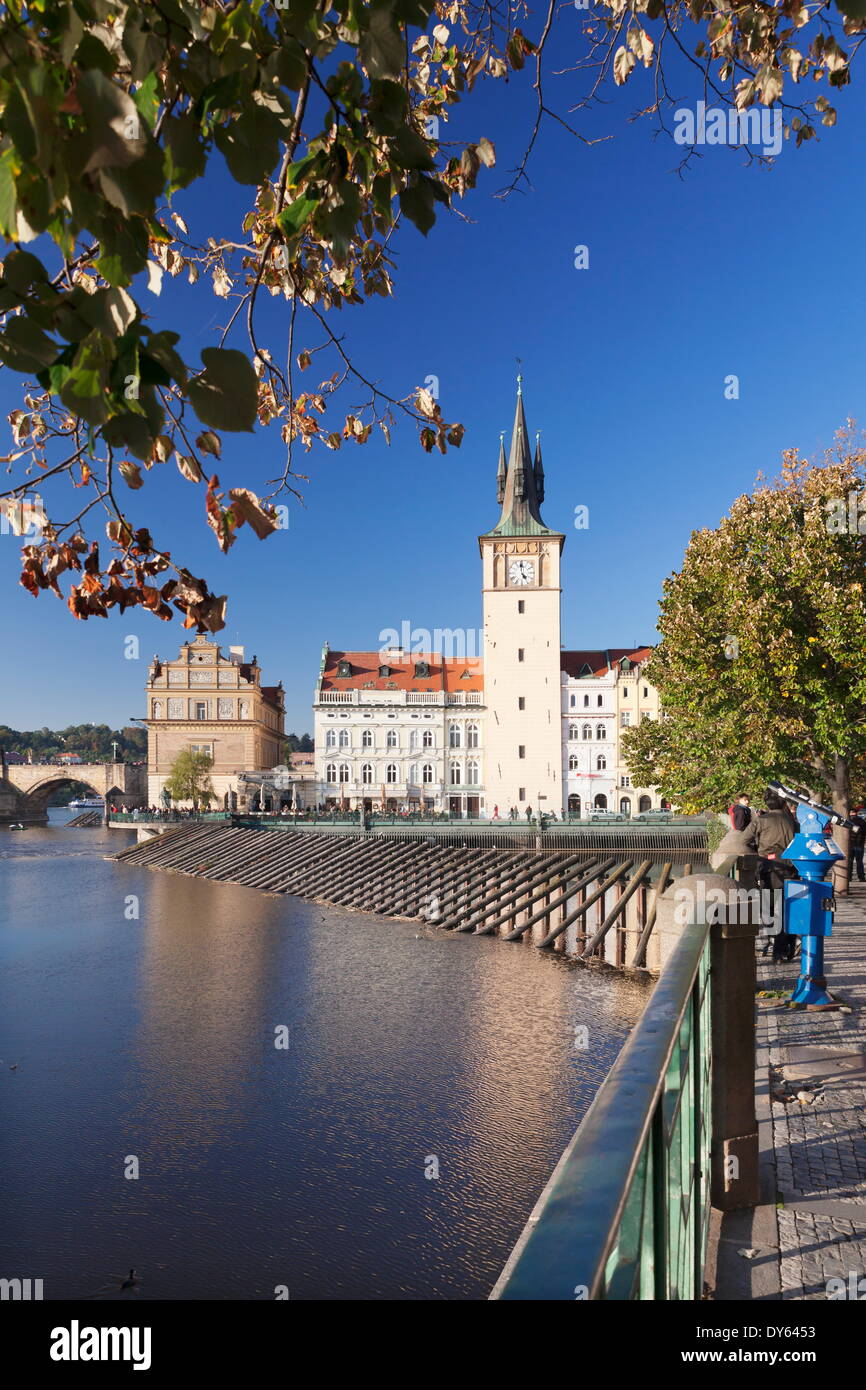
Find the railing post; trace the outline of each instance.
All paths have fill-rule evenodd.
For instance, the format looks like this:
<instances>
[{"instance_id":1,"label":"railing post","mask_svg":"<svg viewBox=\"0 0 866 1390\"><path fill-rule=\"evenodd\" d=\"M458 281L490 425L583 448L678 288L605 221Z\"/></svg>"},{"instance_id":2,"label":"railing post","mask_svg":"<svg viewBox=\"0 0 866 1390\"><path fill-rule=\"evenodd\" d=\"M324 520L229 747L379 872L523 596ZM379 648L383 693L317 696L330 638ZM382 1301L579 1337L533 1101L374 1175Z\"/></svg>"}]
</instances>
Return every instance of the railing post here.
<instances>
[{"instance_id":1,"label":"railing post","mask_svg":"<svg viewBox=\"0 0 866 1390\"><path fill-rule=\"evenodd\" d=\"M711 1009L713 1066L712 1099L711 1198L714 1208L726 1211L758 1205L760 1191L755 1086L756 1035L755 1022L756 961L755 952L756 925L752 918L751 905L730 879L728 907L711 926Z\"/></svg>"}]
</instances>

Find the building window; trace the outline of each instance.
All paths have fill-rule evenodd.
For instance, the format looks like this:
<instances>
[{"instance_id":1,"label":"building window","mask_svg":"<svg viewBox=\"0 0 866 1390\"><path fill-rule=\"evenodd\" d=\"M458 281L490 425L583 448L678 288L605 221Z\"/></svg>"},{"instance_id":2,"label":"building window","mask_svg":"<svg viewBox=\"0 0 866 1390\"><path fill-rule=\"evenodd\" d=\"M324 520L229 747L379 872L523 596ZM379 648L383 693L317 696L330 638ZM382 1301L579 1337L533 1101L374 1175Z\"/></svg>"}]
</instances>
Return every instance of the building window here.
<instances>
[{"instance_id":1,"label":"building window","mask_svg":"<svg viewBox=\"0 0 866 1390\"><path fill-rule=\"evenodd\" d=\"M361 780L363 785L372 785L373 779L373 768L371 764L367 763L362 765L361 774Z\"/></svg>"},{"instance_id":2,"label":"building window","mask_svg":"<svg viewBox=\"0 0 866 1390\"><path fill-rule=\"evenodd\" d=\"M590 740L592 737L592 726L586 722L582 727L582 740Z\"/></svg>"},{"instance_id":3,"label":"building window","mask_svg":"<svg viewBox=\"0 0 866 1390\"><path fill-rule=\"evenodd\" d=\"M470 785L477 785L479 781L479 766L476 761L472 760L468 762L467 771L467 780Z\"/></svg>"},{"instance_id":4,"label":"building window","mask_svg":"<svg viewBox=\"0 0 866 1390\"><path fill-rule=\"evenodd\" d=\"M386 745L388 749L392 749L398 747L398 733L396 729L392 729L387 731Z\"/></svg>"},{"instance_id":5,"label":"building window","mask_svg":"<svg viewBox=\"0 0 866 1390\"><path fill-rule=\"evenodd\" d=\"M195 702L195 719L198 720L203 721L207 719L207 706L206 702Z\"/></svg>"},{"instance_id":6,"label":"building window","mask_svg":"<svg viewBox=\"0 0 866 1390\"><path fill-rule=\"evenodd\" d=\"M373 745L373 734L371 730L365 729L362 734L362 748L371 748Z\"/></svg>"},{"instance_id":7,"label":"building window","mask_svg":"<svg viewBox=\"0 0 866 1390\"><path fill-rule=\"evenodd\" d=\"M460 764L456 762L452 762L450 765L450 784L455 786L461 784L462 780L462 773Z\"/></svg>"},{"instance_id":8,"label":"building window","mask_svg":"<svg viewBox=\"0 0 866 1390\"><path fill-rule=\"evenodd\" d=\"M570 707L575 708L577 703L577 699L576 695L572 694L570 696Z\"/></svg>"},{"instance_id":9,"label":"building window","mask_svg":"<svg viewBox=\"0 0 866 1390\"><path fill-rule=\"evenodd\" d=\"M524 600L518 600L518 613L522 615L525 611L525 604Z\"/></svg>"},{"instance_id":10,"label":"building window","mask_svg":"<svg viewBox=\"0 0 866 1390\"><path fill-rule=\"evenodd\" d=\"M430 673L428 663L424 661L415 662L414 673L416 678L421 679L429 678Z\"/></svg>"},{"instance_id":11,"label":"building window","mask_svg":"<svg viewBox=\"0 0 866 1390\"><path fill-rule=\"evenodd\" d=\"M467 747L471 749L479 747L479 730L477 725L473 723L467 727Z\"/></svg>"},{"instance_id":12,"label":"building window","mask_svg":"<svg viewBox=\"0 0 866 1390\"><path fill-rule=\"evenodd\" d=\"M422 768L422 783L425 785L431 785L433 782L433 766L427 762Z\"/></svg>"},{"instance_id":13,"label":"building window","mask_svg":"<svg viewBox=\"0 0 866 1390\"><path fill-rule=\"evenodd\" d=\"M597 701L597 705L600 709L603 705L603 696L598 694Z\"/></svg>"},{"instance_id":14,"label":"building window","mask_svg":"<svg viewBox=\"0 0 866 1390\"><path fill-rule=\"evenodd\" d=\"M526 798L526 794L525 787L519 787L518 792L518 802L525 802Z\"/></svg>"},{"instance_id":15,"label":"building window","mask_svg":"<svg viewBox=\"0 0 866 1390\"><path fill-rule=\"evenodd\" d=\"M590 704L590 698L588 694L585 694L583 698L583 704L585 708L588 708Z\"/></svg>"},{"instance_id":16,"label":"building window","mask_svg":"<svg viewBox=\"0 0 866 1390\"><path fill-rule=\"evenodd\" d=\"M391 763L387 765L386 772L386 782L389 784L396 784L398 781L398 768L396 764Z\"/></svg>"},{"instance_id":17,"label":"building window","mask_svg":"<svg viewBox=\"0 0 866 1390\"><path fill-rule=\"evenodd\" d=\"M519 647L517 655L518 662L524 662L524 649L520 648Z\"/></svg>"},{"instance_id":18,"label":"building window","mask_svg":"<svg viewBox=\"0 0 866 1390\"><path fill-rule=\"evenodd\" d=\"M329 729L326 734L326 748L332 748L336 746L336 731L332 729Z\"/></svg>"},{"instance_id":19,"label":"building window","mask_svg":"<svg viewBox=\"0 0 866 1390\"><path fill-rule=\"evenodd\" d=\"M339 780L341 784L350 782L350 769L348 764L342 763L339 767Z\"/></svg>"},{"instance_id":20,"label":"building window","mask_svg":"<svg viewBox=\"0 0 866 1390\"><path fill-rule=\"evenodd\" d=\"M518 745L518 759L525 759L525 745Z\"/></svg>"},{"instance_id":21,"label":"building window","mask_svg":"<svg viewBox=\"0 0 866 1390\"><path fill-rule=\"evenodd\" d=\"M651 797L644 794L639 800L639 811L642 813L648 812L652 809Z\"/></svg>"},{"instance_id":22,"label":"building window","mask_svg":"<svg viewBox=\"0 0 866 1390\"><path fill-rule=\"evenodd\" d=\"M572 754L569 758L569 762L568 764L570 773L578 771L579 761L576 755Z\"/></svg>"},{"instance_id":23,"label":"building window","mask_svg":"<svg viewBox=\"0 0 866 1390\"><path fill-rule=\"evenodd\" d=\"M385 665L380 665L378 669L378 674L380 678L386 678L390 676L391 672L389 666Z\"/></svg>"},{"instance_id":24,"label":"building window","mask_svg":"<svg viewBox=\"0 0 866 1390\"><path fill-rule=\"evenodd\" d=\"M337 782L337 772L336 765L330 762L326 767L326 781L332 784Z\"/></svg>"},{"instance_id":25,"label":"building window","mask_svg":"<svg viewBox=\"0 0 866 1390\"><path fill-rule=\"evenodd\" d=\"M346 660L341 660L338 665L337 678L347 678L352 676L352 668L350 663Z\"/></svg>"},{"instance_id":26,"label":"building window","mask_svg":"<svg viewBox=\"0 0 866 1390\"><path fill-rule=\"evenodd\" d=\"M631 716L629 711L622 712L620 721L621 727L628 727L631 722Z\"/></svg>"},{"instance_id":27,"label":"building window","mask_svg":"<svg viewBox=\"0 0 866 1390\"><path fill-rule=\"evenodd\" d=\"M605 725L601 723L596 726L596 740L604 740L606 736Z\"/></svg>"},{"instance_id":28,"label":"building window","mask_svg":"<svg viewBox=\"0 0 866 1390\"><path fill-rule=\"evenodd\" d=\"M626 816L630 816L631 810L631 803L629 798L623 797L620 801L619 807L620 813Z\"/></svg>"},{"instance_id":29,"label":"building window","mask_svg":"<svg viewBox=\"0 0 866 1390\"><path fill-rule=\"evenodd\" d=\"M518 710L525 710L525 697L518 697Z\"/></svg>"},{"instance_id":30,"label":"building window","mask_svg":"<svg viewBox=\"0 0 866 1390\"><path fill-rule=\"evenodd\" d=\"M620 786L623 788L630 788L631 784L630 780L630 776L623 775L620 779Z\"/></svg>"},{"instance_id":31,"label":"building window","mask_svg":"<svg viewBox=\"0 0 866 1390\"><path fill-rule=\"evenodd\" d=\"M579 738L578 726L575 724L570 724L568 731L568 738L573 741Z\"/></svg>"},{"instance_id":32,"label":"building window","mask_svg":"<svg viewBox=\"0 0 866 1390\"><path fill-rule=\"evenodd\" d=\"M602 771L606 770L606 756L603 754L599 754L596 759L596 771Z\"/></svg>"},{"instance_id":33,"label":"building window","mask_svg":"<svg viewBox=\"0 0 866 1390\"><path fill-rule=\"evenodd\" d=\"M643 696L645 699L649 698L649 689L646 685L643 688Z\"/></svg>"},{"instance_id":34,"label":"building window","mask_svg":"<svg viewBox=\"0 0 866 1390\"><path fill-rule=\"evenodd\" d=\"M461 735L461 730L459 725L453 724L449 726L449 748L459 748L462 746Z\"/></svg>"},{"instance_id":35,"label":"building window","mask_svg":"<svg viewBox=\"0 0 866 1390\"><path fill-rule=\"evenodd\" d=\"M429 748L434 747L434 735L432 730L424 730L423 735L423 748Z\"/></svg>"},{"instance_id":36,"label":"building window","mask_svg":"<svg viewBox=\"0 0 866 1390\"><path fill-rule=\"evenodd\" d=\"M339 744L340 748L346 748L350 746L350 734L348 730L345 729L340 731L339 736Z\"/></svg>"}]
</instances>

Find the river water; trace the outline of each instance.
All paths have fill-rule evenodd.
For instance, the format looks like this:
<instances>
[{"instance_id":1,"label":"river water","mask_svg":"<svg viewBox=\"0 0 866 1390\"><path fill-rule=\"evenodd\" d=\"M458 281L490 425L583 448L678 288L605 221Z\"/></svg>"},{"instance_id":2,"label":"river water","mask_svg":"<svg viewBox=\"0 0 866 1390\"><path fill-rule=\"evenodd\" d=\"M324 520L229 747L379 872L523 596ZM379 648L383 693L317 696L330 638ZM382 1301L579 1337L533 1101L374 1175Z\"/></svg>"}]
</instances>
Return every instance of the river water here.
<instances>
[{"instance_id":1,"label":"river water","mask_svg":"<svg viewBox=\"0 0 866 1390\"><path fill-rule=\"evenodd\" d=\"M530 947L462 935L107 861L133 838L125 831L62 829L68 812L53 811L52 828L0 833L0 1277L42 1278L45 1299L273 1299L283 1288L291 1299L485 1299L549 1174L648 998L642 983L580 969ZM117 1289L130 1266L142 1281L132 1296ZM589 1048L574 1048L578 1024L589 1028Z\"/></svg>"}]
</instances>

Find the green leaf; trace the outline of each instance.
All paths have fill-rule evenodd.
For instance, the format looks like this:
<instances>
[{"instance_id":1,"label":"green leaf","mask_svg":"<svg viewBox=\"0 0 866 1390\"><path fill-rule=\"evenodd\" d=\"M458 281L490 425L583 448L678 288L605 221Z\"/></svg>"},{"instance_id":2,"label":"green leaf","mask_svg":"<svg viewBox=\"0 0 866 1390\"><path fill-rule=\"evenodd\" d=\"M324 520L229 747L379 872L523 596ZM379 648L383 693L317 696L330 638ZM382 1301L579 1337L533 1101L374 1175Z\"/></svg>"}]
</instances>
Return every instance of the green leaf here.
<instances>
[{"instance_id":1,"label":"green leaf","mask_svg":"<svg viewBox=\"0 0 866 1390\"><path fill-rule=\"evenodd\" d=\"M11 150L5 150L0 158L0 231L9 241L17 235L17 196L14 172L15 156Z\"/></svg>"},{"instance_id":2,"label":"green leaf","mask_svg":"<svg viewBox=\"0 0 866 1390\"><path fill-rule=\"evenodd\" d=\"M241 184L259 184L273 172L279 157L279 142L285 128L275 113L261 106L252 105L242 112L239 118L217 129L214 134L215 143L224 156L232 177Z\"/></svg>"},{"instance_id":3,"label":"green leaf","mask_svg":"<svg viewBox=\"0 0 866 1390\"><path fill-rule=\"evenodd\" d=\"M19 372L34 372L51 364L58 355L58 345L27 317L23 315L10 320L0 337L0 357L5 365Z\"/></svg>"},{"instance_id":4,"label":"green leaf","mask_svg":"<svg viewBox=\"0 0 866 1390\"><path fill-rule=\"evenodd\" d=\"M359 60L366 69L371 79L394 77L400 74L405 58L405 41L399 24L394 16L391 0L376 0L367 7L367 32L362 36L358 51Z\"/></svg>"},{"instance_id":5,"label":"green leaf","mask_svg":"<svg viewBox=\"0 0 866 1390\"><path fill-rule=\"evenodd\" d=\"M402 213L426 236L435 222L434 194L429 181L423 180L401 191L399 199Z\"/></svg>"},{"instance_id":6,"label":"green leaf","mask_svg":"<svg viewBox=\"0 0 866 1390\"><path fill-rule=\"evenodd\" d=\"M240 351L229 349L207 348L200 353L206 370L190 381L188 390L191 405L202 422L215 428L232 431L253 431L258 403L258 382L249 359Z\"/></svg>"}]
</instances>

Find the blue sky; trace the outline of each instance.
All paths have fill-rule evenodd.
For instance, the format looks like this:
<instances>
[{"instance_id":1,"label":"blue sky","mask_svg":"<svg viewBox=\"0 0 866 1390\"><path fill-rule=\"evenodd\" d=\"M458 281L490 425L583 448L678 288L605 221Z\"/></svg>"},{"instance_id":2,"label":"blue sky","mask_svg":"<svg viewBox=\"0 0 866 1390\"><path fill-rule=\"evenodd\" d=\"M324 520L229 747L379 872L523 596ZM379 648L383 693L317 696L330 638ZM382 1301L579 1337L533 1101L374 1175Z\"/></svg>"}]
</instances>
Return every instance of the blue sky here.
<instances>
[{"instance_id":1,"label":"blue sky","mask_svg":"<svg viewBox=\"0 0 866 1390\"><path fill-rule=\"evenodd\" d=\"M478 628L481 618L478 536L497 520L495 473L499 433L512 427L517 356L521 358L529 430L541 430L546 473L545 521L564 531L563 643L573 648L653 642L661 581L679 565L692 528L714 525L760 470L772 475L784 447L818 452L848 415L863 419L864 376L862 124L866 101L855 85L840 104L839 124L799 151L787 142L771 171L748 165L740 151L708 146L682 179L674 172L683 152L645 120L628 122L640 94L632 85L580 123L586 134L612 133L613 139L587 147L550 124L531 164L532 189L503 201L493 198L514 162L532 110L526 73L505 90L477 89L460 110L449 131L496 142L499 168L481 172L478 189L461 207L473 220L444 219L425 240L410 226L399 235L396 297L342 315L347 347L365 372L397 396L437 375L444 415L467 426L463 447L444 456L423 454L409 425L398 426L390 449L381 441L295 460L310 476L303 508L290 501L290 528L261 543L246 529L226 558L204 524L203 493L167 467L130 501L160 539L231 602L223 644L242 643L260 659L266 682L284 681L289 731L311 729L310 705L323 640L342 648L374 648L383 627ZM151 654L173 655L188 633L134 612L80 624L51 594L35 600L17 585L17 542L0 536L0 633L4 658L0 722L21 729L89 721L121 725L144 710L142 688ZM156 322L184 327L183 354L193 364L227 316L225 302L169 279L159 300L144 294ZM236 232L245 197L217 168L206 186L175 202L194 236ZM275 430L224 438L221 483L258 487L282 468L283 446ZM271 300L264 320L276 351L283 351L288 314L283 300ZM20 401L16 382L0 379L0 405L5 413ZM124 638L139 635L141 660L124 659ZM589 506L589 530L573 529L577 505ZM573 268L576 245L589 247L589 269ZM740 399L724 399L728 374L739 376ZM324 375L312 367L304 385Z\"/></svg>"}]
</instances>

